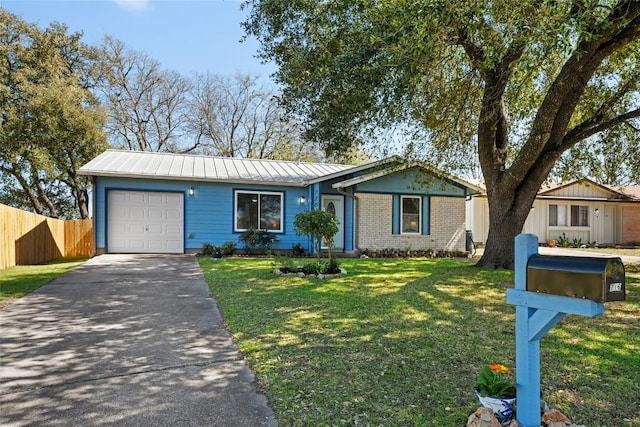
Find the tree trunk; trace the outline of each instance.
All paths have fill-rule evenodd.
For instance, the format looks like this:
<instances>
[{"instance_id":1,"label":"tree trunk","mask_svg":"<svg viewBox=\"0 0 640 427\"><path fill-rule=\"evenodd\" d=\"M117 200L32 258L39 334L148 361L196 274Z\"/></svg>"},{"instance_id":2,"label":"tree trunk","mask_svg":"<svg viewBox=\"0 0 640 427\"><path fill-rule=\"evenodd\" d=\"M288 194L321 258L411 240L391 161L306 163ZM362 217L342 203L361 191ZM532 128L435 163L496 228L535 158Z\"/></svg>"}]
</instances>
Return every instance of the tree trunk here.
<instances>
[{"instance_id":1,"label":"tree trunk","mask_svg":"<svg viewBox=\"0 0 640 427\"><path fill-rule=\"evenodd\" d=\"M483 268L494 269L502 268L507 269L514 269L514 237L521 232L527 216L519 213L517 209L501 207L503 201L498 201L498 207L490 210L490 226L483 256L476 265ZM497 216L494 211L505 209L503 218L497 219L493 219Z\"/></svg>"},{"instance_id":2,"label":"tree trunk","mask_svg":"<svg viewBox=\"0 0 640 427\"><path fill-rule=\"evenodd\" d=\"M529 181L526 186L515 189L503 189L499 188L488 191L489 211L489 231L483 256L475 266L494 269L500 268L514 269L514 237L521 233L525 222L529 214L539 188L542 183L542 179L537 179L533 183Z\"/></svg>"}]
</instances>

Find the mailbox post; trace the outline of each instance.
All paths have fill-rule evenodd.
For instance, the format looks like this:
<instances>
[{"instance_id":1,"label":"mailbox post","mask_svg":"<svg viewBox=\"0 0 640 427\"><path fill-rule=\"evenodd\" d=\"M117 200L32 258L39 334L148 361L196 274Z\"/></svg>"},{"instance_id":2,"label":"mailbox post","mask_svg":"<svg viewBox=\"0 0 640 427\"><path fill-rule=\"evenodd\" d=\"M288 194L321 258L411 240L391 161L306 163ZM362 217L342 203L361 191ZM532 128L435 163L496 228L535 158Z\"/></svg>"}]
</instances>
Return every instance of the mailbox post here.
<instances>
[{"instance_id":1,"label":"mailbox post","mask_svg":"<svg viewBox=\"0 0 640 427\"><path fill-rule=\"evenodd\" d=\"M591 262L568 257L542 257L538 255L538 237L531 234L519 234L515 240L515 288L507 290L507 303L516 305L516 363L517 419L523 427L540 427L540 339L567 314L573 314L592 317L604 315L604 301L624 300L625 294L624 268L619 258L598 259Z\"/></svg>"}]
</instances>

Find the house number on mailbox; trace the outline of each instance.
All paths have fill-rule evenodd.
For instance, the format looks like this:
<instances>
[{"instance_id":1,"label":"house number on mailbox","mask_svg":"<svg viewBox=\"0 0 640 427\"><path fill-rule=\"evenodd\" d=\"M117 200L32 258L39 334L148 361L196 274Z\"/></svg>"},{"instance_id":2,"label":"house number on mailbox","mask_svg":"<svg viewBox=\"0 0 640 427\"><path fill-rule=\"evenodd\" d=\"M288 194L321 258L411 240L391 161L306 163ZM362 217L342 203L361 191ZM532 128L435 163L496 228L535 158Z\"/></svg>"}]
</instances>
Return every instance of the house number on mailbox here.
<instances>
[{"instance_id":1,"label":"house number on mailbox","mask_svg":"<svg viewBox=\"0 0 640 427\"><path fill-rule=\"evenodd\" d=\"M611 283L609 288L609 292L622 292L622 283L618 282L616 283Z\"/></svg>"}]
</instances>

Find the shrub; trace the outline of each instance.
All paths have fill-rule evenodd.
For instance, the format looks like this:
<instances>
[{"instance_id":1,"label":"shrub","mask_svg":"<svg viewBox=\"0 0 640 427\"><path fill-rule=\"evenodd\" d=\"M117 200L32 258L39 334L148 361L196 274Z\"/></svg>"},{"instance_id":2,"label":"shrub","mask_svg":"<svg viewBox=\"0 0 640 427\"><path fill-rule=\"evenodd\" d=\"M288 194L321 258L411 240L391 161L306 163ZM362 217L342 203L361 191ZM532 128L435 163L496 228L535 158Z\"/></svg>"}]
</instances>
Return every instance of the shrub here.
<instances>
[{"instance_id":1,"label":"shrub","mask_svg":"<svg viewBox=\"0 0 640 427\"><path fill-rule=\"evenodd\" d=\"M282 273L288 273L297 272L298 268L293 260L287 257L279 256L274 257L274 267L279 269Z\"/></svg>"},{"instance_id":2,"label":"shrub","mask_svg":"<svg viewBox=\"0 0 640 427\"><path fill-rule=\"evenodd\" d=\"M300 243L295 243L297 244L292 245L292 251L291 249L292 256L297 257L302 257L306 255L306 251Z\"/></svg>"},{"instance_id":3,"label":"shrub","mask_svg":"<svg viewBox=\"0 0 640 427\"><path fill-rule=\"evenodd\" d=\"M315 275L320 274L325 272L326 268L326 263L323 262L318 260L314 260L316 261L312 261L305 263L302 267L302 272L303 272L307 275Z\"/></svg>"},{"instance_id":4,"label":"shrub","mask_svg":"<svg viewBox=\"0 0 640 427\"><path fill-rule=\"evenodd\" d=\"M327 264L324 273L329 274L337 274L341 272L339 267L339 263L335 257L332 257Z\"/></svg>"},{"instance_id":5,"label":"shrub","mask_svg":"<svg viewBox=\"0 0 640 427\"><path fill-rule=\"evenodd\" d=\"M235 242L231 241L228 241L223 243L220 249L223 256L232 256L236 254L237 250Z\"/></svg>"},{"instance_id":6,"label":"shrub","mask_svg":"<svg viewBox=\"0 0 640 427\"><path fill-rule=\"evenodd\" d=\"M201 251L201 255L206 256L210 256L214 254L215 250L216 247L212 245L209 243L203 243Z\"/></svg>"},{"instance_id":7,"label":"shrub","mask_svg":"<svg viewBox=\"0 0 640 427\"><path fill-rule=\"evenodd\" d=\"M564 232L562 235L558 237L558 245L563 248L567 248L570 247L570 240L566 236Z\"/></svg>"},{"instance_id":8,"label":"shrub","mask_svg":"<svg viewBox=\"0 0 640 427\"><path fill-rule=\"evenodd\" d=\"M241 234L239 238L240 242L244 244L245 249L249 254L254 253L256 249L259 249L265 251L270 249L271 244L278 240L273 234L272 234L266 230L248 229Z\"/></svg>"}]
</instances>

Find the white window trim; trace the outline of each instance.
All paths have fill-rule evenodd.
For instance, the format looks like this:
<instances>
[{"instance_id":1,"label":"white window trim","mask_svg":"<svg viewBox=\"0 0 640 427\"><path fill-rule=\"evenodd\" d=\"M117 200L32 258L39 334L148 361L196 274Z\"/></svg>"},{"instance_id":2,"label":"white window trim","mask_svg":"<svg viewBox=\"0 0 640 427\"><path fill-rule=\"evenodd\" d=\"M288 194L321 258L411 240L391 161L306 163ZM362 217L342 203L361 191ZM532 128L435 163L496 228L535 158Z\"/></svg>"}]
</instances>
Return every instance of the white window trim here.
<instances>
[{"instance_id":1,"label":"white window trim","mask_svg":"<svg viewBox=\"0 0 640 427\"><path fill-rule=\"evenodd\" d=\"M422 196L408 196L402 195L400 199L400 234L411 235L422 235ZM418 216L418 232L405 232L403 227L404 223L403 202L404 199L418 199L418 205L419 209Z\"/></svg>"},{"instance_id":2,"label":"white window trim","mask_svg":"<svg viewBox=\"0 0 640 427\"><path fill-rule=\"evenodd\" d=\"M234 190L234 205L233 216L234 232L243 232L247 230L242 228L237 228L238 204L238 194L249 194L258 196L258 222L260 217L260 195L279 195L281 200L280 209L280 228L277 230L264 230L273 233L284 233L284 192L276 192L253 190ZM260 223L256 224L256 229L259 229Z\"/></svg>"},{"instance_id":3,"label":"white window trim","mask_svg":"<svg viewBox=\"0 0 640 427\"><path fill-rule=\"evenodd\" d=\"M591 220L592 206L589 204L576 205L576 204L569 202L562 202L558 203L549 203L548 208L547 214L549 217L549 211L551 206L554 205L558 207L563 206L565 210L565 225L549 225L550 219L548 216L547 221L548 227L551 229L569 229L577 231L580 231L580 229L589 230L591 227ZM586 206L588 210L587 219L589 225L584 226L580 225L572 225L572 219L571 208L574 206Z\"/></svg>"}]
</instances>

